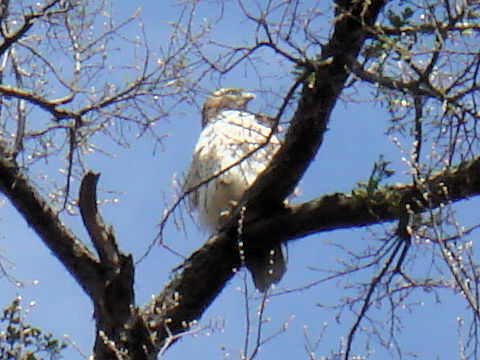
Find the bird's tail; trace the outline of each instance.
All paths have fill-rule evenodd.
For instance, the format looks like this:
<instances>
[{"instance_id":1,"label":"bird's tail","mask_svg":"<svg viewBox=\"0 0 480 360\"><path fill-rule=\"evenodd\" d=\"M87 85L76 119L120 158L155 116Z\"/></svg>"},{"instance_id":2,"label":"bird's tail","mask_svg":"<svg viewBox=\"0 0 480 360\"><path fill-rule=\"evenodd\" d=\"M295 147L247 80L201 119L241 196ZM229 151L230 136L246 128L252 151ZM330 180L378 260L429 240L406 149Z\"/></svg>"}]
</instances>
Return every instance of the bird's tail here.
<instances>
[{"instance_id":1,"label":"bird's tail","mask_svg":"<svg viewBox=\"0 0 480 360\"><path fill-rule=\"evenodd\" d=\"M256 288L263 292L267 291L271 285L279 282L283 276L286 270L286 265L284 256L280 244L277 244L272 249L259 253L247 253L245 257L245 264L249 271L251 272L254 282Z\"/></svg>"}]
</instances>

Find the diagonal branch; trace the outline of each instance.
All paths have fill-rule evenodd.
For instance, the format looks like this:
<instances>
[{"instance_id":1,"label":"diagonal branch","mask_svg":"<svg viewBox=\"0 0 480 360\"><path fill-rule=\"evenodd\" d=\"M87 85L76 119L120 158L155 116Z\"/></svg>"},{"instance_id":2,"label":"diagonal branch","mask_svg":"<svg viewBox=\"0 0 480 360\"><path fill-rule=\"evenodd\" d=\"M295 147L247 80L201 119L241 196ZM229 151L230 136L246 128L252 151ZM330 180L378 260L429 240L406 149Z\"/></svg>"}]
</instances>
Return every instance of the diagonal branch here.
<instances>
[{"instance_id":1,"label":"diagonal branch","mask_svg":"<svg viewBox=\"0 0 480 360\"><path fill-rule=\"evenodd\" d=\"M263 232L262 241L270 241L275 242L280 237L283 242L299 238L310 234L347 228L367 226L397 220L402 214L404 204L407 204L413 213L421 213L441 206L450 202L457 202L467 198L480 195L480 157L479 157L453 171L446 171L433 176L422 183L414 182L408 185L403 185L381 188L369 196L353 195L339 193L323 196L301 204L295 205L265 219L245 225L244 233L249 234L253 237L258 236Z\"/></svg>"},{"instance_id":2,"label":"diagonal branch","mask_svg":"<svg viewBox=\"0 0 480 360\"><path fill-rule=\"evenodd\" d=\"M349 74L347 67L347 59L357 57L366 36L367 27L372 25L384 4L383 0L374 0L367 5L363 2L349 1L338 1L338 7L344 12L335 25L335 30L329 42L324 46L322 55L318 61L311 62L306 65L303 88L299 104L293 117L283 145L276 155L267 169L244 195L241 199L239 209L246 205L248 215L248 209L262 210L266 212L278 206L293 190L314 158L323 141L323 137L333 109ZM237 210L228 226L235 226L236 220L240 214Z\"/></svg>"},{"instance_id":3,"label":"diagonal branch","mask_svg":"<svg viewBox=\"0 0 480 360\"><path fill-rule=\"evenodd\" d=\"M78 112L71 111L58 107L58 105L65 101L63 100L65 99L49 100L39 95L34 92L17 88L7 85L0 85L0 94L24 100L30 103L38 106L52 115L56 120L69 119L80 119L81 117Z\"/></svg>"},{"instance_id":4,"label":"diagonal branch","mask_svg":"<svg viewBox=\"0 0 480 360\"><path fill-rule=\"evenodd\" d=\"M56 5L60 3L60 0L52 0L44 5L39 11L29 14L24 16L22 24L13 32L4 36L3 41L0 45L0 55L2 55L15 43L21 38L26 35L30 28L34 25L36 20L48 14L50 9ZM61 9L57 11L52 12L59 13L67 11L67 7L66 9Z\"/></svg>"},{"instance_id":5,"label":"diagonal branch","mask_svg":"<svg viewBox=\"0 0 480 360\"><path fill-rule=\"evenodd\" d=\"M284 199L291 193L313 159L322 143L331 113L348 77L346 62L347 57L356 58L363 44L366 34L365 26L372 26L385 2L381 0L374 0L370 2L346 1L338 0L337 7L342 13L335 25L335 31L329 43L324 46L324 51L318 61L312 61L305 69L303 88L298 107L291 121L284 144L265 171L244 195L230 218L222 228L222 232L212 238L183 264L182 270L177 275L154 300L148 313L144 314L156 336L160 347L169 335L183 331L188 322L200 317L241 264L236 246L236 231L241 209L247 208L246 220L258 218L265 214L271 214L280 208ZM258 233L242 233L242 240L249 244L259 244L252 235L261 235L262 241L260 246L268 249L269 243L262 240L267 231L263 229ZM284 238L275 239L277 244Z\"/></svg>"},{"instance_id":6,"label":"diagonal branch","mask_svg":"<svg viewBox=\"0 0 480 360\"><path fill-rule=\"evenodd\" d=\"M480 195L480 157L452 171L442 172L424 181L420 187L417 183L382 188L368 196L350 195L339 193L325 196L287 208L245 224L241 237L252 246L264 247L297 239L310 234L348 228L366 226L389 221L397 220L402 213L402 205L409 204L412 212L419 213L438 207L445 203L460 201L469 197ZM224 232L213 237L185 261L181 269L152 303L150 310L142 314L161 342L169 335L184 331L189 321L199 318L222 289L225 284L235 273L235 269L241 266L236 245L236 233L234 229L229 232Z\"/></svg>"},{"instance_id":7,"label":"diagonal branch","mask_svg":"<svg viewBox=\"0 0 480 360\"><path fill-rule=\"evenodd\" d=\"M12 158L4 155L4 149L0 148L0 190L9 200L27 222L41 238L77 281L87 294L94 298L98 298L101 281L101 271L99 263L92 253L88 250L60 220L54 211L37 191L18 167Z\"/></svg>"}]
</instances>

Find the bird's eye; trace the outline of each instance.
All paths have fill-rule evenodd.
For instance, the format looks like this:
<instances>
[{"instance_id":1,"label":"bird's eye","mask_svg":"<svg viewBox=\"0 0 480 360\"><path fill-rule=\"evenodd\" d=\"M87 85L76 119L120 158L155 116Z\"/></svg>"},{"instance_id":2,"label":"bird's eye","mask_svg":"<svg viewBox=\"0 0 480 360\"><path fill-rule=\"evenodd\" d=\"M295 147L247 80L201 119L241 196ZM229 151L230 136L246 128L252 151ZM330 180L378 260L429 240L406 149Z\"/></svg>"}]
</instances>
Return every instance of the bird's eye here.
<instances>
[{"instance_id":1,"label":"bird's eye","mask_svg":"<svg viewBox=\"0 0 480 360\"><path fill-rule=\"evenodd\" d=\"M238 90L233 90L233 89L230 91L229 92L230 95L240 96L242 93L242 92Z\"/></svg>"}]
</instances>

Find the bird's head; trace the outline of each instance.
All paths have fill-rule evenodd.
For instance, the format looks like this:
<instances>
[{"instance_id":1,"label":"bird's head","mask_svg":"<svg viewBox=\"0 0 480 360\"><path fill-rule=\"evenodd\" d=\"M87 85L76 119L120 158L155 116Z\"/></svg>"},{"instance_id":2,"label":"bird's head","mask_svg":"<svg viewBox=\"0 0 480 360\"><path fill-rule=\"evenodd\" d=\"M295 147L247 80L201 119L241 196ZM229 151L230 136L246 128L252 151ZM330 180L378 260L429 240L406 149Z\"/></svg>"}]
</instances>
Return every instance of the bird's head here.
<instances>
[{"instance_id":1,"label":"bird's head","mask_svg":"<svg viewBox=\"0 0 480 360\"><path fill-rule=\"evenodd\" d=\"M234 88L224 88L212 93L206 100L203 107L202 116L202 127L205 127L211 119L212 119L222 111L225 110L246 110L248 102L254 98L254 94Z\"/></svg>"}]
</instances>

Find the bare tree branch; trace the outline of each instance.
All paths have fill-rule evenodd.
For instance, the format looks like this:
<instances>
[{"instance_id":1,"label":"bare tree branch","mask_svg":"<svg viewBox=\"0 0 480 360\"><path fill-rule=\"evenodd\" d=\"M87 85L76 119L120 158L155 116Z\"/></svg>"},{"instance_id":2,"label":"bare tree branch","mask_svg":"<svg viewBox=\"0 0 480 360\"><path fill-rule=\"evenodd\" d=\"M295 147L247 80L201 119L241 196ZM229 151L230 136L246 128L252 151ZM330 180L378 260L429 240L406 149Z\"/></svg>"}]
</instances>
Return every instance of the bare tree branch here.
<instances>
[{"instance_id":1,"label":"bare tree branch","mask_svg":"<svg viewBox=\"0 0 480 360\"><path fill-rule=\"evenodd\" d=\"M282 207L282 201L291 193L315 155L322 142L330 114L348 76L348 72L345 66L347 56L357 56L365 37L364 24L373 24L384 2L375 0L370 6L354 2L340 5L346 16L337 22L331 42L326 46L322 61L305 70L310 76L304 83L301 100L293 118L284 144L269 166L242 198L239 205L219 235L210 239L207 244L192 255L184 264L182 272L163 290L152 304L151 316L153 320L147 323L154 324L153 328L160 343L168 336L165 326L174 334L182 330L188 322L198 318L234 274L234 270L241 265L236 246L236 236L237 220L243 207L247 207L247 219L252 219ZM262 229L262 242L255 241L254 233L243 233L242 238L251 252L256 246L268 249L272 240L263 238L266 232ZM209 282L196 281L208 275ZM279 243L280 237L274 240Z\"/></svg>"},{"instance_id":2,"label":"bare tree branch","mask_svg":"<svg viewBox=\"0 0 480 360\"><path fill-rule=\"evenodd\" d=\"M23 36L27 33L34 24L37 19L46 15L47 15L49 9L50 9L61 2L61 0L52 0L46 4L37 12L25 15L22 24L12 33L8 34L4 34L4 40L2 44L0 44L0 55L4 54L6 50L7 50Z\"/></svg>"},{"instance_id":3,"label":"bare tree branch","mask_svg":"<svg viewBox=\"0 0 480 360\"><path fill-rule=\"evenodd\" d=\"M391 302L391 327L387 335L393 337L396 318L395 310L409 291L418 287L446 287L446 281L415 278L402 270L402 265L411 252L409 239L416 235L415 215L432 211L430 229L438 230L434 210L480 194L480 159L478 155L478 98L480 65L477 46L474 40L457 41L462 31L478 33L477 13L464 2L454 9L445 1L445 8L434 12L427 3L411 21L408 10L415 12L407 4L404 12L396 14L396 4L380 0L362 1L336 0L333 32L316 30L311 23L316 18L299 16L301 1L269 1L264 8L257 2L258 11L241 0L237 4L243 15L254 26L253 42L237 45L202 38L210 32L208 24L195 35L194 13L199 3L193 1L186 30L177 23L167 56L161 59L150 51L145 40L118 38L119 28L130 23L136 15L116 27L112 19L100 24L91 22L90 17L99 8L77 7L76 3L52 0L28 15L20 5L11 17L6 11L0 15L2 67L0 135L0 189L77 281L93 302L96 325L95 357L99 359L154 359L185 333L193 321L199 318L244 263L238 255L239 226L246 258L278 244L289 242L310 234L376 224L403 219L402 228L407 236L400 238L394 234L360 261L333 275L329 279L384 264L370 281L358 284L359 294L346 305L357 317L351 328L345 358L349 354L355 333L371 320L369 311L371 303L385 299ZM204 80L213 74L220 79L243 64L251 65L265 49L293 69L296 78L277 92L275 126L288 122L284 144L270 165L241 199L238 206L215 234L176 269L171 280L145 308L135 305L133 259L119 249L112 227L106 225L97 206L97 173L86 172L81 156L95 147L92 138L100 132L121 145L126 145L124 129L134 123L143 135L168 112L162 105L163 97L182 93L177 102L182 104L196 98ZM413 175L412 183L403 185L359 187L348 193L328 194L294 206L284 205L284 199L292 192L321 147L333 109L342 96L358 83L372 84L377 94L385 95L395 131L412 136L414 143L409 169ZM71 178L83 176L79 198L79 210L99 259L63 225L54 209L27 176L28 166L39 158L51 159L53 153L57 156L67 177L66 188L55 187L67 206ZM467 251L464 261L459 251L448 246L461 238L460 231L451 237L436 233L432 241L440 246L443 257L438 257L454 276L457 288L464 292L478 322L478 266ZM134 48L133 63L111 69L131 80L119 84L117 75L110 77L107 59L111 38L126 40ZM428 169L421 161L431 144L443 152ZM50 37L29 38L36 23L59 32ZM46 49L52 45L66 63L59 65ZM462 67L447 61L451 53L463 58ZM18 123L16 142L9 141L14 128L11 114ZM27 115L41 113L43 118L31 123ZM19 51L18 63L12 64L10 51ZM292 104L298 105L289 121L285 120ZM252 358L263 343L259 333ZM95 33L97 24L107 28L99 37ZM211 56L207 44L222 48ZM400 277L404 283L397 285L392 282L393 275ZM21 78L14 85L8 84L16 73ZM416 34L428 35L425 42L417 41ZM459 274L453 271L462 264L469 264ZM187 191L167 214L173 213ZM19 25L9 30L6 21ZM200 73L192 81L188 77L194 72ZM182 31L186 41L177 40Z\"/></svg>"},{"instance_id":4,"label":"bare tree branch","mask_svg":"<svg viewBox=\"0 0 480 360\"><path fill-rule=\"evenodd\" d=\"M5 156L5 150L0 148L0 153L4 154L0 161L0 190L11 202L27 222L35 231L77 281L87 294L94 298L98 298L101 281L101 271L99 262L93 255L62 223L53 209L48 206L46 201L42 198L18 168L13 159Z\"/></svg>"},{"instance_id":5,"label":"bare tree branch","mask_svg":"<svg viewBox=\"0 0 480 360\"><path fill-rule=\"evenodd\" d=\"M448 202L455 202L470 197L480 195L480 157L453 172L446 171L422 182L421 189L415 183L378 190L371 196L358 196L339 194L329 195L270 214L253 222L247 222L244 226L242 237L251 249L257 247L264 248L276 243L292 240L317 232L331 231L336 229L365 226L396 220L401 216L401 204L409 204L413 212L424 212ZM200 317L203 312L241 265L236 244L236 235L235 228L211 238L206 244L187 259L176 276L157 297L151 306L151 310L144 315L155 330L160 342L167 336L166 327L174 334L184 330L185 324ZM254 240L261 238L261 242Z\"/></svg>"},{"instance_id":6,"label":"bare tree branch","mask_svg":"<svg viewBox=\"0 0 480 360\"><path fill-rule=\"evenodd\" d=\"M83 221L89 233L91 239L98 253L101 262L108 267L113 267L118 264L119 258L119 251L111 228L109 228L105 225L97 207L96 185L100 175L90 172L88 172L84 177L80 188L79 201L79 205Z\"/></svg>"}]
</instances>

